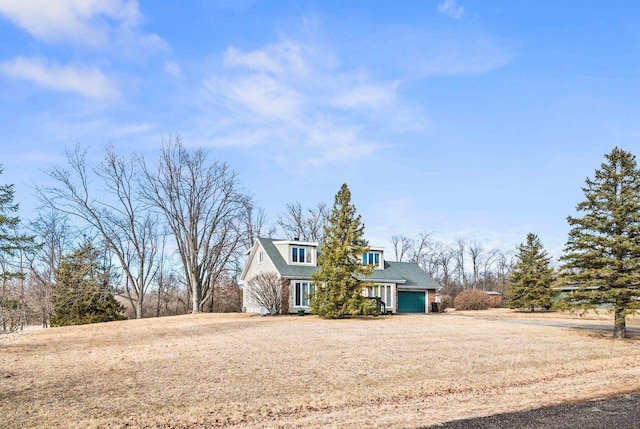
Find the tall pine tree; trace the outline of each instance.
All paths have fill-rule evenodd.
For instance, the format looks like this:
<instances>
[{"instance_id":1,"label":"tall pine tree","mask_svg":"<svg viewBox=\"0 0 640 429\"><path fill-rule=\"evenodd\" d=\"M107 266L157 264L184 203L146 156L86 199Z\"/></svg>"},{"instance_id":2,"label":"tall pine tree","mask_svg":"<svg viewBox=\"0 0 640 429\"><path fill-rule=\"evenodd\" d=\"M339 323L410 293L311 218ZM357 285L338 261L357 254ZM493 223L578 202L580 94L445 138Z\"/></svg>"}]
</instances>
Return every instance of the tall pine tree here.
<instances>
[{"instance_id":1,"label":"tall pine tree","mask_svg":"<svg viewBox=\"0 0 640 429\"><path fill-rule=\"evenodd\" d=\"M6 269L11 264L7 263L21 250L28 250L33 248L34 241L34 237L21 234L17 232L20 222L19 217L13 215L19 210L19 205L13 202L14 196L14 184L0 185L0 257L3 269L0 274L5 279L22 276L25 274L18 271ZM4 173L2 167L0 167L0 174Z\"/></svg>"},{"instance_id":2,"label":"tall pine tree","mask_svg":"<svg viewBox=\"0 0 640 429\"><path fill-rule=\"evenodd\" d=\"M616 147L611 153L605 155L606 160L596 172L594 179L586 178L586 185L583 189L586 199L577 205L576 210L584 215L580 217L567 217L571 228L563 257L563 268L562 284L579 287L576 291L562 300L566 307L588 309L603 307L613 308L614 316L614 338L626 337L626 316L635 313L640 307L640 175L634 155Z\"/></svg>"},{"instance_id":3,"label":"tall pine tree","mask_svg":"<svg viewBox=\"0 0 640 429\"><path fill-rule=\"evenodd\" d=\"M0 290L0 333L14 331L24 320L24 311L26 307L23 294L14 295L6 287L6 280L13 278L24 278L21 265L16 260L19 252L34 250L34 237L23 234L19 232L20 221L18 216L14 216L20 206L14 202L14 184L0 185L0 278L2 286ZM0 166L0 175L4 171Z\"/></svg>"},{"instance_id":4,"label":"tall pine tree","mask_svg":"<svg viewBox=\"0 0 640 429\"><path fill-rule=\"evenodd\" d=\"M373 314L376 310L375 302L362 296L363 288L370 284L360 280L374 272L372 267L361 263L362 255L369 250L368 244L364 237L364 226L361 222L361 216L357 214L355 206L351 202L351 194L346 184L343 184L340 190L336 195L334 205L324 230L324 240L318 260L320 269L311 276L315 286L310 303L312 311L322 317L329 318L341 318L346 315L367 314Z\"/></svg>"},{"instance_id":5,"label":"tall pine tree","mask_svg":"<svg viewBox=\"0 0 640 429\"><path fill-rule=\"evenodd\" d=\"M529 308L532 313L536 306L551 308L553 293L552 284L553 270L550 265L550 259L537 235L528 233L526 243L518 245L518 251L510 279L511 284L507 291L508 308Z\"/></svg>"}]
</instances>

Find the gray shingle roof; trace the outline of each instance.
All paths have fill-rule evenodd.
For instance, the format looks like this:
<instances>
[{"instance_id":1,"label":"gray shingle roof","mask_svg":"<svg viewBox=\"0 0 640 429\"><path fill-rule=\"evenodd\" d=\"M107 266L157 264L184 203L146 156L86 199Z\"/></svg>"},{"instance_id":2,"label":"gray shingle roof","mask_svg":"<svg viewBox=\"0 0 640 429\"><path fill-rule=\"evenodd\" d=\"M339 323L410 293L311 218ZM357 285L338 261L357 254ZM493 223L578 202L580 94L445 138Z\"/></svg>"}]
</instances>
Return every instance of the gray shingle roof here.
<instances>
[{"instance_id":1,"label":"gray shingle roof","mask_svg":"<svg viewBox=\"0 0 640 429\"><path fill-rule=\"evenodd\" d=\"M372 281L397 283L406 288L415 288L440 289L441 287L436 281L415 263L386 261L384 260L384 270L376 270L367 280ZM307 279L311 278L311 274L319 269L317 266L295 265L288 265L273 243L281 240L266 238L258 238L258 240L282 277L293 279Z\"/></svg>"}]
</instances>

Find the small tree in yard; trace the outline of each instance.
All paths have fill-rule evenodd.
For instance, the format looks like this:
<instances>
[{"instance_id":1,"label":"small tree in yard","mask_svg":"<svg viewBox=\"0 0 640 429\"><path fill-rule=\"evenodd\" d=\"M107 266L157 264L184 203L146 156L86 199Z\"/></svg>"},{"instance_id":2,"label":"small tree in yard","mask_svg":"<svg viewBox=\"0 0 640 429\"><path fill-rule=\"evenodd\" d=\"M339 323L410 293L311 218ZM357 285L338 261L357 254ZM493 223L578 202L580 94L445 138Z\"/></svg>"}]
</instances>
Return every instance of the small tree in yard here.
<instances>
[{"instance_id":1,"label":"small tree in yard","mask_svg":"<svg viewBox=\"0 0 640 429\"><path fill-rule=\"evenodd\" d=\"M100 255L97 249L89 244L85 244L78 249L62 258L60 266L55 273L56 282L52 290L53 313L50 319L51 326L62 326L121 320L126 319L123 315L124 307L114 299L112 284L112 273L100 260Z\"/></svg>"},{"instance_id":2,"label":"small tree in yard","mask_svg":"<svg viewBox=\"0 0 640 429\"><path fill-rule=\"evenodd\" d=\"M334 205L324 230L324 240L318 260L320 269L311 275L315 288L311 297L310 304L312 311L322 317L329 318L341 318L347 315L366 314L374 314L376 310L375 301L365 298L362 294L363 288L369 285L358 278L370 275L373 271L373 267L360 263L363 254L369 250L368 244L364 238L364 226L361 222L361 216L356 214L356 208L351 202L351 194L346 184L343 184L340 190L336 195Z\"/></svg>"},{"instance_id":3,"label":"small tree in yard","mask_svg":"<svg viewBox=\"0 0 640 429\"><path fill-rule=\"evenodd\" d=\"M289 298L283 296L283 284L282 280L276 272L263 272L249 279L248 284L248 294L250 299L255 303L263 307L276 314L282 314L283 310L283 300Z\"/></svg>"},{"instance_id":4,"label":"small tree in yard","mask_svg":"<svg viewBox=\"0 0 640 429\"><path fill-rule=\"evenodd\" d=\"M529 308L532 313L536 306L550 308L552 304L553 291L552 284L553 270L550 265L550 259L536 234L528 233L526 242L518 246L518 251L510 279L511 284L507 291L508 307L513 309L518 308Z\"/></svg>"},{"instance_id":5,"label":"small tree in yard","mask_svg":"<svg viewBox=\"0 0 640 429\"><path fill-rule=\"evenodd\" d=\"M577 290L561 302L561 308L594 309L604 305L610 307L614 313L614 338L626 338L626 316L633 314L640 308L640 175L634 155L615 147L610 154L605 155L606 160L595 173L595 179L586 178L586 185L583 189L586 199L577 205L576 210L584 214L580 217L567 217L571 228L563 257L563 267L562 284L577 286Z\"/></svg>"}]
</instances>

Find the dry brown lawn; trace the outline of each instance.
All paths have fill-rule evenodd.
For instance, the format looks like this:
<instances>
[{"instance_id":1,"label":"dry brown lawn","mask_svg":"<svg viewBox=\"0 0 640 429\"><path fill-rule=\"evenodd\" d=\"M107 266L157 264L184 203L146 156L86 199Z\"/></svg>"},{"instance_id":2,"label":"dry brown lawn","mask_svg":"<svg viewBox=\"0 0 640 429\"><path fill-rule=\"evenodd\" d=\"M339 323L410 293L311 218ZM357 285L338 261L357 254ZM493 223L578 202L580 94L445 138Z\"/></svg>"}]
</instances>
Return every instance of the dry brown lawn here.
<instances>
[{"instance_id":1,"label":"dry brown lawn","mask_svg":"<svg viewBox=\"0 0 640 429\"><path fill-rule=\"evenodd\" d=\"M374 427L407 428L429 425L449 420L531 408L598 397L640 389L640 339L614 340L604 333L490 320L532 316L503 310L489 312L385 317L347 320L322 320L315 317L259 317L244 315L196 315L27 331L0 339L0 427L78 427L194 427L323 427L350 428ZM610 319L595 319L591 323L611 324ZM556 319L560 316L546 314L539 317Z\"/></svg>"}]
</instances>

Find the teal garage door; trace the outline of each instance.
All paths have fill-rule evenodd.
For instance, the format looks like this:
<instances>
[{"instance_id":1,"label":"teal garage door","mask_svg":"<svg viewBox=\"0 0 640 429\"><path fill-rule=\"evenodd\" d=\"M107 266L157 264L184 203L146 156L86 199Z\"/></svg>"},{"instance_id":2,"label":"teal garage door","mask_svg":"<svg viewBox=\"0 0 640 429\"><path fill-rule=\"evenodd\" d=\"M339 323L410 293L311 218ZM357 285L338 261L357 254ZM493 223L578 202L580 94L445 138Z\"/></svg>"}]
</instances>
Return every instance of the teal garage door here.
<instances>
[{"instance_id":1,"label":"teal garage door","mask_svg":"<svg viewBox=\"0 0 640 429\"><path fill-rule=\"evenodd\" d=\"M425 292L403 291L398 291L398 313L425 313Z\"/></svg>"}]
</instances>

